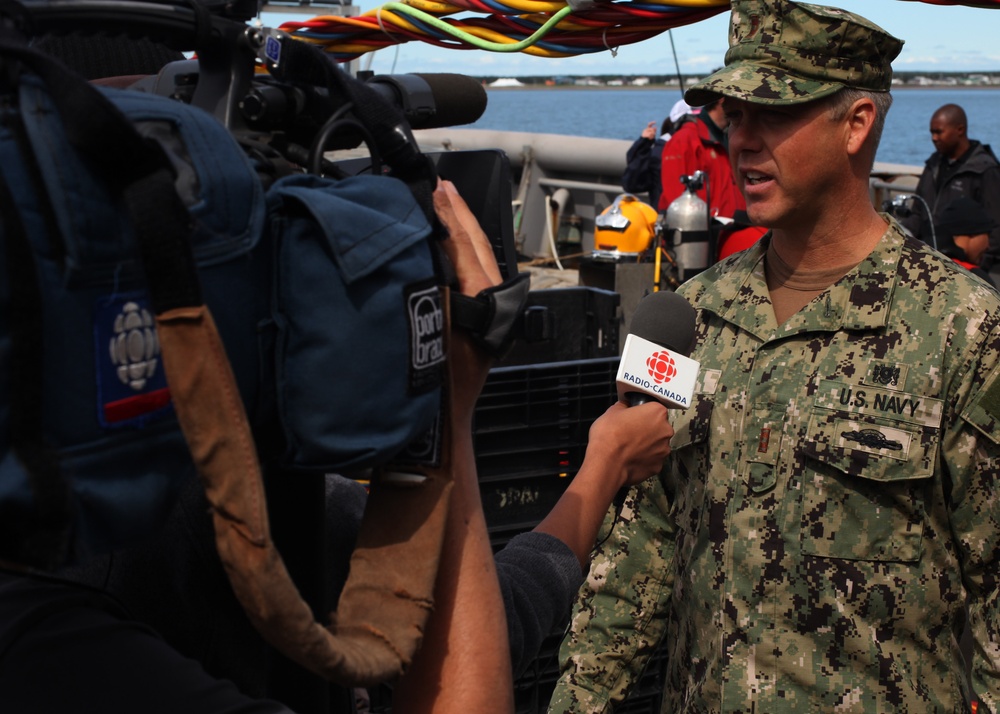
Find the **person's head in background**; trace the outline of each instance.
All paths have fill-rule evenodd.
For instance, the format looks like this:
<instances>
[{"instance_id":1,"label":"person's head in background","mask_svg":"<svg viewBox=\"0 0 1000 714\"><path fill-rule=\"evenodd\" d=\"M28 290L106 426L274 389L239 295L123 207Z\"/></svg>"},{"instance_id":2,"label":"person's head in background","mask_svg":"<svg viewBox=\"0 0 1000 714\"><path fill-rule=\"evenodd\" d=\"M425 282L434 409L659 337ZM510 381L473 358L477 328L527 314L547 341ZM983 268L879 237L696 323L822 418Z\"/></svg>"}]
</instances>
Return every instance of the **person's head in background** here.
<instances>
[{"instance_id":1,"label":"person's head in background","mask_svg":"<svg viewBox=\"0 0 1000 714\"><path fill-rule=\"evenodd\" d=\"M723 97L719 96L716 100L710 102L701 108L701 116L710 119L713 124L721 131L725 131L729 124L729 120L723 107Z\"/></svg>"},{"instance_id":2,"label":"person's head in background","mask_svg":"<svg viewBox=\"0 0 1000 714\"><path fill-rule=\"evenodd\" d=\"M701 107L691 107L682 97L673 105L663 126L668 128L661 133L668 134L674 133L685 123L694 119L701 111Z\"/></svg>"},{"instance_id":3,"label":"person's head in background","mask_svg":"<svg viewBox=\"0 0 1000 714\"><path fill-rule=\"evenodd\" d=\"M944 158L953 161L959 158L967 152L970 146L970 142L967 132L967 119L965 111L959 106L955 104L946 104L935 111L930 122L930 130L932 141L936 149Z\"/></svg>"},{"instance_id":4,"label":"person's head in background","mask_svg":"<svg viewBox=\"0 0 1000 714\"><path fill-rule=\"evenodd\" d=\"M981 264L982 257L989 245L989 234L997 225L978 202L968 197L959 197L948 204L942 213L935 228L936 235L941 252L958 261L977 266Z\"/></svg>"}]
</instances>

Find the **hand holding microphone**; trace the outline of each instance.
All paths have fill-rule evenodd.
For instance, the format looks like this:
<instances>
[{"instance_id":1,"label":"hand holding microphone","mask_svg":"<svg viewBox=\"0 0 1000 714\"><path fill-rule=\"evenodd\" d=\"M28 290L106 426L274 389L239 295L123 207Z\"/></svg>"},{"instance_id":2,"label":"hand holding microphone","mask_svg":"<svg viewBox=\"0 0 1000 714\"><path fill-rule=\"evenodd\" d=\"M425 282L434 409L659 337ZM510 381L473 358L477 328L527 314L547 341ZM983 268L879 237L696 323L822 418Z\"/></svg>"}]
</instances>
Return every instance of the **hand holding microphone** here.
<instances>
[{"instance_id":1,"label":"hand holding microphone","mask_svg":"<svg viewBox=\"0 0 1000 714\"><path fill-rule=\"evenodd\" d=\"M651 402L657 402L668 408L685 408L690 405L700 366L698 362L687 357L692 348L695 328L695 311L686 299L674 292L653 292L641 300L632 316L616 380L619 400L633 407ZM634 437L655 461L657 472L670 451L669 440L674 434L668 423L667 444L654 436ZM628 469L623 461L624 477L623 486L635 485L648 476L649 463L635 459ZM615 498L614 503L620 509L627 493L623 487ZM642 417L655 429L659 419Z\"/></svg>"}]
</instances>

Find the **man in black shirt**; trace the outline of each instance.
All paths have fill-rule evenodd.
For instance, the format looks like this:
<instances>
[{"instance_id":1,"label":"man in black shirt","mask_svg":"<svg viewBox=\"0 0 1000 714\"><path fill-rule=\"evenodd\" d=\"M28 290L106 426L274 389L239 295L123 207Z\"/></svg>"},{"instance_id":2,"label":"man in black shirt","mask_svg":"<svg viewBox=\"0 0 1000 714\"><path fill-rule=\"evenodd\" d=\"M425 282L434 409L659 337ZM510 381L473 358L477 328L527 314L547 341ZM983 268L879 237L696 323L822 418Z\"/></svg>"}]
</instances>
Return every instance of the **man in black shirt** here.
<instances>
[{"instance_id":1,"label":"man in black shirt","mask_svg":"<svg viewBox=\"0 0 1000 714\"><path fill-rule=\"evenodd\" d=\"M989 146L978 141L969 139L967 132L968 123L965 111L958 105L946 104L935 111L930 121L930 134L936 150L927 161L915 193L926 201L935 224L939 222L944 209L957 198L965 196L979 203L995 222L1000 225L1000 163ZM904 226L916 237L930 244L931 232L928 217L922 207L915 207L913 214L904 221ZM990 245L983 257L981 267L988 272L1000 268L1000 227L996 227L990 232Z\"/></svg>"}]
</instances>

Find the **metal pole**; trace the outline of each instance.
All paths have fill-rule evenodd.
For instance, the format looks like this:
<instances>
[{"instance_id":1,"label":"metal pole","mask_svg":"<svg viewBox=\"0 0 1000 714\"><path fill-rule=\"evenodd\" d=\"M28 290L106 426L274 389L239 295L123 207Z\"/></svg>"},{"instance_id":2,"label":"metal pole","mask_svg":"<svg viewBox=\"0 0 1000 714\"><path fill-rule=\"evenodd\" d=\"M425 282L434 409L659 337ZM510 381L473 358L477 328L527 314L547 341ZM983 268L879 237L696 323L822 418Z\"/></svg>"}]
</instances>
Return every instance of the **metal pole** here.
<instances>
[{"instance_id":1,"label":"metal pole","mask_svg":"<svg viewBox=\"0 0 1000 714\"><path fill-rule=\"evenodd\" d=\"M681 74L679 64L672 34L672 29L668 29L668 33L675 63L676 71L682 97L683 97L685 91L683 78Z\"/></svg>"}]
</instances>

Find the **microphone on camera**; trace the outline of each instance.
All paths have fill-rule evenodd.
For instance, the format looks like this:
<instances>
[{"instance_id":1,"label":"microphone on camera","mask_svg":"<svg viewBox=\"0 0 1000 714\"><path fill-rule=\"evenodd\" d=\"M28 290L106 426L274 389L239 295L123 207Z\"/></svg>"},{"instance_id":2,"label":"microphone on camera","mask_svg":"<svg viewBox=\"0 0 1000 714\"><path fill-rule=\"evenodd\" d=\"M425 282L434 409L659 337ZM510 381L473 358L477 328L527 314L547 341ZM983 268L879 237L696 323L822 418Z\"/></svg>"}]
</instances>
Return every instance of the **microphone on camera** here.
<instances>
[{"instance_id":1,"label":"microphone on camera","mask_svg":"<svg viewBox=\"0 0 1000 714\"><path fill-rule=\"evenodd\" d=\"M435 73L423 74L374 75L366 80L366 84L372 88L385 100L402 111L411 128L415 130L419 129L442 128L474 123L481 117L486 108L487 98L485 90L477 80L465 75L449 73Z\"/></svg>"},{"instance_id":2,"label":"microphone on camera","mask_svg":"<svg viewBox=\"0 0 1000 714\"><path fill-rule=\"evenodd\" d=\"M695 310L686 299L674 292L662 291L649 294L639 302L632 316L616 379L618 396L632 406L655 400L671 408L686 408L690 405L700 367L700 363L687 357L692 349L695 329Z\"/></svg>"}]
</instances>

